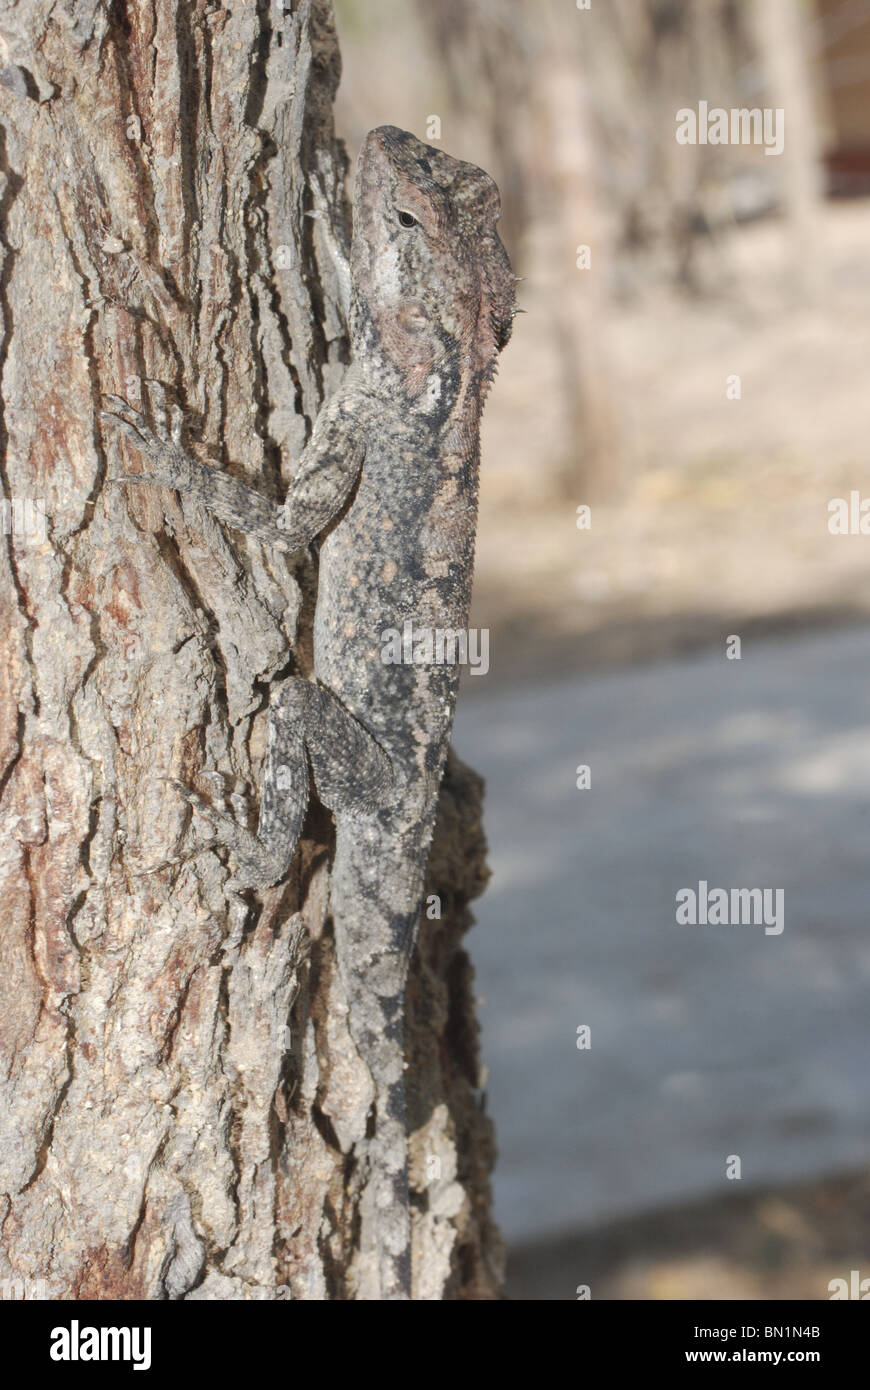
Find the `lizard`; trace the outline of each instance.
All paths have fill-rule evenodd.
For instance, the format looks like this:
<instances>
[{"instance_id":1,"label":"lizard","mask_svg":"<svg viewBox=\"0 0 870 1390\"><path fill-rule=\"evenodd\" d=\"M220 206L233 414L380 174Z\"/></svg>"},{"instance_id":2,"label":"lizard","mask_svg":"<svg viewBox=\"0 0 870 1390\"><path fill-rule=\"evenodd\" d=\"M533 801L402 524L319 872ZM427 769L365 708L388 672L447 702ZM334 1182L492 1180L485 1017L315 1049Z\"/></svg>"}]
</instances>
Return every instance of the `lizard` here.
<instances>
[{"instance_id":1,"label":"lizard","mask_svg":"<svg viewBox=\"0 0 870 1390\"><path fill-rule=\"evenodd\" d=\"M118 396L106 396L104 418L115 422L151 465L145 474L124 473L122 483L159 485L191 494L224 523L291 554L321 536L314 628L314 680L290 676L271 694L257 833L178 782L179 791L206 817L239 866L232 887L261 889L286 877L299 838L313 780L319 800L334 813L336 829L329 902L339 973L347 996L349 1033L374 1083L374 1120L364 1152L368 1167L361 1205L360 1249L376 1299L392 1301L411 1298L410 1243L403 1025L406 980L421 911L440 783L452 730L459 678L458 665L432 662L385 663L381 637L411 620L415 629L465 630L469 613L477 526L480 418L498 356L511 335L517 281L498 233L499 192L490 175L390 125L369 131L358 155L349 269L351 362L336 393L322 406L282 505L184 451L183 418L158 383L149 383L152 422Z\"/></svg>"}]
</instances>

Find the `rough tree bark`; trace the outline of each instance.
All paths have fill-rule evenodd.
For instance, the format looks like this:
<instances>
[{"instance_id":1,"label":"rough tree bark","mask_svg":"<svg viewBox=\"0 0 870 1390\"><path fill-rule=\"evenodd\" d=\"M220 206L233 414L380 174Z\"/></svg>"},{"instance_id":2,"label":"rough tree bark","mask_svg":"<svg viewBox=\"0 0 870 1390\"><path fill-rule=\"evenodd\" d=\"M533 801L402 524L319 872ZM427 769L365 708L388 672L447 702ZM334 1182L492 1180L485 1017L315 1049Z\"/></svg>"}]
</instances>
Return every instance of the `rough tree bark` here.
<instances>
[{"instance_id":1,"label":"rough tree bark","mask_svg":"<svg viewBox=\"0 0 870 1390\"><path fill-rule=\"evenodd\" d=\"M208 456L278 494L286 485L322 398L341 378L347 347L335 278L311 204L309 177L318 173L341 221L345 158L331 121L340 65L329 0L219 6L208 0L4 0L0 7L2 439L6 534L1 538L0 917L2 921L0 1278L57 1299L353 1299L354 1235L360 1176L339 1139L365 1088L346 1026L327 913L331 823L323 809L311 812L295 877L250 905L227 906L223 853L154 868L184 852L190 812L165 778L195 779L204 764L220 768L230 798L256 785L270 677L292 668L309 675L316 552L293 565L232 534L176 494L111 486L110 478L140 466L98 421L101 392L136 397L141 376L165 381L192 417ZM485 882L479 779L452 759L445 780L429 885L444 905L441 920L424 921L410 984L409 1073L416 1299L498 1297L501 1246L488 1211L491 1130L483 1109L470 964L459 941L470 923L467 903Z\"/></svg>"}]
</instances>

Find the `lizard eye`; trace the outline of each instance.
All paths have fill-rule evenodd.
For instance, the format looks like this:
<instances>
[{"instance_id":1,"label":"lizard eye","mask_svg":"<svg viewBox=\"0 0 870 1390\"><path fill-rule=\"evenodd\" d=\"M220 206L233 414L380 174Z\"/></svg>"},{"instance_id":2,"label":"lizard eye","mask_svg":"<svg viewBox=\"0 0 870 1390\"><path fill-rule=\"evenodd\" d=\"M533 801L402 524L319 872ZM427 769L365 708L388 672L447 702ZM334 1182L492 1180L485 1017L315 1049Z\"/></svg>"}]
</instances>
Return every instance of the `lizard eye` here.
<instances>
[{"instance_id":1,"label":"lizard eye","mask_svg":"<svg viewBox=\"0 0 870 1390\"><path fill-rule=\"evenodd\" d=\"M401 226L405 228L410 228L419 225L418 221L412 214L405 210L398 209L398 220Z\"/></svg>"}]
</instances>

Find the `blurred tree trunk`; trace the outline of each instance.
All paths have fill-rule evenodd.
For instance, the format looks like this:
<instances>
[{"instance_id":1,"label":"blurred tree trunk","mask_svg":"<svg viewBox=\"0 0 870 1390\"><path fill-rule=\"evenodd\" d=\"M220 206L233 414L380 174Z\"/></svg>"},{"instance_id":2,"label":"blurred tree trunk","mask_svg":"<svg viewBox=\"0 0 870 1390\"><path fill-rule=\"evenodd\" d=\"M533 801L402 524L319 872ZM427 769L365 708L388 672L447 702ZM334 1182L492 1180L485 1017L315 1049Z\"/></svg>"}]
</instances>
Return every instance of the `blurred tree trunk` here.
<instances>
[{"instance_id":1,"label":"blurred tree trunk","mask_svg":"<svg viewBox=\"0 0 870 1390\"><path fill-rule=\"evenodd\" d=\"M350 1043L327 917L331 823L322 809L311 812L296 874L253 908L227 903L225 856L206 851L176 868L153 868L183 852L190 813L165 779L217 766L232 797L257 782L270 678L289 666L309 675L316 556L291 564L223 530L194 504L167 492L106 486L131 464L97 418L103 391L135 400L140 376L169 383L211 458L278 494L287 483L323 396L339 381L348 351L334 274L310 208L309 176L317 170L340 222L345 161L331 122L339 59L329 0L217 7L206 0L37 0L5 12L0 78L2 248L0 377L4 513L0 722L2 929L0 1201L0 1279L37 1280L51 1298L353 1299L355 1221L361 1181L352 1146L365 1130L361 1062ZM488 1210L491 1129L482 1111L470 965L459 943L485 876L478 779L454 761L447 771L430 884L445 905L441 921L426 921L412 974L409 1040L416 1298L497 1297L500 1247Z\"/></svg>"},{"instance_id":2,"label":"blurred tree trunk","mask_svg":"<svg viewBox=\"0 0 870 1390\"><path fill-rule=\"evenodd\" d=\"M614 0L590 12L589 41L584 48L584 78L590 90L589 109L602 191L616 218L615 267L622 289L637 291L650 281L665 279L696 295L718 292L732 273L723 231L734 224L728 182L741 158L732 148L678 145L675 138L675 112L682 106L696 107L700 99L725 107L745 105L736 78L747 59L747 42L737 0Z\"/></svg>"},{"instance_id":3,"label":"blurred tree trunk","mask_svg":"<svg viewBox=\"0 0 870 1390\"><path fill-rule=\"evenodd\" d=\"M781 178L780 196L789 227L791 247L790 270L793 287L800 293L814 294L820 288L822 269L820 216L822 208L823 184L819 124L807 46L806 29L813 8L794 0L765 0L764 5L750 7L755 26L768 99L772 106L784 110L784 151L776 161Z\"/></svg>"},{"instance_id":4,"label":"blurred tree trunk","mask_svg":"<svg viewBox=\"0 0 870 1390\"><path fill-rule=\"evenodd\" d=\"M571 43L551 24L547 48L537 70L548 157L546 168L551 214L548 220L548 261L559 271L552 284L550 303L562 387L564 416L567 426L559 473L560 492L577 504L618 494L624 482L625 443L614 396L608 313L612 267L612 221L604 207L590 135L589 94L578 76L579 55L577 42Z\"/></svg>"},{"instance_id":5,"label":"blurred tree trunk","mask_svg":"<svg viewBox=\"0 0 870 1390\"><path fill-rule=\"evenodd\" d=\"M480 161L497 180L502 198L501 237L509 247L520 247L528 222L532 180L529 162L527 123L519 115L529 109L532 99L530 52L535 23L526 10L524 0L437 0L416 0L421 22L428 33L445 79L451 115L462 128L471 147L481 150Z\"/></svg>"}]
</instances>

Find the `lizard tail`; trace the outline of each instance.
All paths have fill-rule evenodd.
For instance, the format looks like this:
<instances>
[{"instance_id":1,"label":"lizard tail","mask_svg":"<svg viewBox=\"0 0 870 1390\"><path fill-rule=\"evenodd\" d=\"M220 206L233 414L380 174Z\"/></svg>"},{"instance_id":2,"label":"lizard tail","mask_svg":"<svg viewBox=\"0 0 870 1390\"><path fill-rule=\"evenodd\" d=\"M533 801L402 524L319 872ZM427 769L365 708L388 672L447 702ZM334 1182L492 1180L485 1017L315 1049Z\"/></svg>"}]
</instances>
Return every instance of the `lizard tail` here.
<instances>
[{"instance_id":1,"label":"lizard tail","mask_svg":"<svg viewBox=\"0 0 870 1390\"><path fill-rule=\"evenodd\" d=\"M360 1206L360 1238L355 1297L362 1300L406 1300L411 1298L411 1235L405 1083L404 1017L407 974L421 911L427 845L408 835L402 838L386 832L382 823L338 823L331 889L331 901L337 960L348 1003L348 1024L353 1042L374 1084L374 1114L369 1116L367 1135L357 1143L356 1152L364 1169L364 1183Z\"/></svg>"},{"instance_id":2,"label":"lizard tail","mask_svg":"<svg viewBox=\"0 0 870 1390\"><path fill-rule=\"evenodd\" d=\"M362 1300L405 1300L411 1297L410 1223L405 1078L404 1018L407 962L417 915L405 914L402 921L372 901L364 902L362 912L358 898L353 912L341 911L342 903L333 902L333 919L338 964L347 997L349 1030L356 1049L369 1072L374 1086L373 1113L369 1113L367 1131L354 1146L363 1179L360 1207L360 1230L355 1297Z\"/></svg>"},{"instance_id":3,"label":"lizard tail","mask_svg":"<svg viewBox=\"0 0 870 1390\"><path fill-rule=\"evenodd\" d=\"M375 1082L374 1114L369 1136L357 1149L366 1172L360 1208L360 1253L356 1297L361 1300L399 1301L411 1299L411 1246L403 1021L404 998L373 996L368 990L365 998L350 998L349 1024L354 1041ZM372 1029L373 1008L382 1021L376 1031Z\"/></svg>"}]
</instances>

